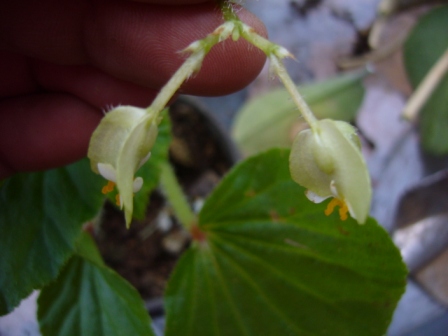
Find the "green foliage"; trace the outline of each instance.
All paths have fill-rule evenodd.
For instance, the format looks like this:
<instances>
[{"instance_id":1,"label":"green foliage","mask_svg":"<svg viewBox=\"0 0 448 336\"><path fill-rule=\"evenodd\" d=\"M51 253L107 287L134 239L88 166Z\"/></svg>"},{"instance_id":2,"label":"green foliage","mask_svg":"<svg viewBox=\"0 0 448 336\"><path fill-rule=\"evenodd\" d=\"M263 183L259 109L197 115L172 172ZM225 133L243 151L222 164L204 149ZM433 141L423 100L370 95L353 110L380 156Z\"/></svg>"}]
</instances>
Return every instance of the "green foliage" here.
<instances>
[{"instance_id":1,"label":"green foliage","mask_svg":"<svg viewBox=\"0 0 448 336\"><path fill-rule=\"evenodd\" d=\"M38 300L39 307L38 316L42 333L46 336L90 335L101 336L139 335L143 336L154 335L150 326L150 319L138 292L127 282L113 271L104 265L93 241L88 235L84 234L78 245L78 253L73 256L64 268L56 281L51 283L42 290Z\"/></svg>"},{"instance_id":2,"label":"green foliage","mask_svg":"<svg viewBox=\"0 0 448 336\"><path fill-rule=\"evenodd\" d=\"M232 132L234 138L244 154L249 155L274 147L290 147L297 131L304 127L304 122L301 118L296 106L284 88L279 88L258 97L245 104L238 113ZM349 73L324 81L299 87L299 91L304 96L317 118L321 119L328 118L339 120L349 121L353 119L361 104L364 94L362 79L367 72L359 71L357 72Z\"/></svg>"},{"instance_id":3,"label":"green foliage","mask_svg":"<svg viewBox=\"0 0 448 336\"><path fill-rule=\"evenodd\" d=\"M73 252L76 239L79 235L82 224L91 219L98 213L103 201L103 196L100 191L103 179L91 172L88 160L84 160L66 167L43 172L16 175L6 180L0 190L0 314L5 314L9 312L25 297L34 289L40 288L45 284L55 278L63 264Z\"/></svg>"},{"instance_id":4,"label":"green foliage","mask_svg":"<svg viewBox=\"0 0 448 336\"><path fill-rule=\"evenodd\" d=\"M416 88L437 61L448 47L448 40L446 34L448 30L448 6L441 6L432 10L421 18L412 31L405 44L404 49L404 60L407 73L413 87ZM446 74L420 112L420 130L424 149L431 153L439 155L448 154L448 108L448 76Z\"/></svg>"},{"instance_id":5,"label":"green foliage","mask_svg":"<svg viewBox=\"0 0 448 336\"><path fill-rule=\"evenodd\" d=\"M381 335L385 333L395 307L405 287L406 271L399 252L385 231L371 218L362 227L352 219L341 221L336 213L326 218L324 214L325 204L312 204L304 195L305 190L291 180L288 169L288 151L276 149L248 159L236 167L215 190L200 212L200 229L205 233L205 240L194 244L179 262L170 281L165 298L167 313L166 335L200 335Z\"/></svg>"}]
</instances>

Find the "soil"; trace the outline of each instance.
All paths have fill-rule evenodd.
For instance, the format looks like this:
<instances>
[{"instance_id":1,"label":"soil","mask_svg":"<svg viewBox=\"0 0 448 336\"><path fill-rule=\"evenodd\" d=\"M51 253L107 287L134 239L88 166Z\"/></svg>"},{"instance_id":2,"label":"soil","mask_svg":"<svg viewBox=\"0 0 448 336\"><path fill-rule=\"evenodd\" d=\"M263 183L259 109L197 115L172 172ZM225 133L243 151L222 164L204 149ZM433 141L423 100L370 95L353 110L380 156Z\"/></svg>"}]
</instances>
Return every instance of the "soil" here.
<instances>
[{"instance_id":1,"label":"soil","mask_svg":"<svg viewBox=\"0 0 448 336\"><path fill-rule=\"evenodd\" d=\"M105 204L104 215L100 230L96 237L99 248L107 265L114 269L137 289L145 300L160 298L163 294L169 276L182 252L188 247L189 239L188 234L184 232L173 216L169 207L162 194L156 190L151 195L146 217L143 221L133 221L129 229L126 229L122 213L112 204ZM175 169L177 177L187 194L192 204L196 204L205 198L234 163L236 159L235 152L223 143L222 136L226 137L216 123L190 100L183 98L175 102L170 109L170 114L172 125L173 140L170 149L170 159Z\"/></svg>"}]
</instances>

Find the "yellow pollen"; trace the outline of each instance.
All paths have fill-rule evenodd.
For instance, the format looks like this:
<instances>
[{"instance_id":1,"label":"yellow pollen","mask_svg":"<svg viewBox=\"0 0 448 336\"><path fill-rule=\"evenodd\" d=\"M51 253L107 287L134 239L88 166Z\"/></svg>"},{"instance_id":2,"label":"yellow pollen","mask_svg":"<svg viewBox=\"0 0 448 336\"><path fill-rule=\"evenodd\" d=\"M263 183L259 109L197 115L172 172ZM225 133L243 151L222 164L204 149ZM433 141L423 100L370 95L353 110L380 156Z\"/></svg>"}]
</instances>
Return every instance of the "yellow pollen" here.
<instances>
[{"instance_id":1,"label":"yellow pollen","mask_svg":"<svg viewBox=\"0 0 448 336\"><path fill-rule=\"evenodd\" d=\"M102 188L102 193L105 194L109 193L113 191L115 186L115 183L111 181L108 181L107 185Z\"/></svg>"},{"instance_id":2,"label":"yellow pollen","mask_svg":"<svg viewBox=\"0 0 448 336\"><path fill-rule=\"evenodd\" d=\"M328 216L333 213L334 210L337 205L339 208L339 215L341 220L343 221L347 220L348 216L348 207L345 202L339 199L335 198L333 198L329 203L325 211L324 212L326 216Z\"/></svg>"},{"instance_id":3,"label":"yellow pollen","mask_svg":"<svg viewBox=\"0 0 448 336\"><path fill-rule=\"evenodd\" d=\"M120 196L118 193L115 197L116 204L117 206L121 206Z\"/></svg>"}]
</instances>

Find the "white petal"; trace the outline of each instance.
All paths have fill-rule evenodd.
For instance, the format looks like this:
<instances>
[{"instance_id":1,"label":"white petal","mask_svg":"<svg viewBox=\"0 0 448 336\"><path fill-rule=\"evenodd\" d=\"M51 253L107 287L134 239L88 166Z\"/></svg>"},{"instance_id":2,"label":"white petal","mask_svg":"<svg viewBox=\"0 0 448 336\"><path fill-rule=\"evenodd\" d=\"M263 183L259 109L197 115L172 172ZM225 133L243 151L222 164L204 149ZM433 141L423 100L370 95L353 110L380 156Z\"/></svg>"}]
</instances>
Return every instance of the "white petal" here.
<instances>
[{"instance_id":1,"label":"white petal","mask_svg":"<svg viewBox=\"0 0 448 336\"><path fill-rule=\"evenodd\" d=\"M307 190L305 194L308 199L314 203L320 203L330 197L332 196L326 196L324 197L320 196L309 190Z\"/></svg>"},{"instance_id":2,"label":"white petal","mask_svg":"<svg viewBox=\"0 0 448 336\"><path fill-rule=\"evenodd\" d=\"M100 163L99 162L97 166L100 174L101 175L106 179L108 180L116 183L116 172L114 168L111 164Z\"/></svg>"},{"instance_id":3,"label":"white petal","mask_svg":"<svg viewBox=\"0 0 448 336\"><path fill-rule=\"evenodd\" d=\"M140 177L136 177L133 182L133 192L135 193L137 192L142 188L143 184L143 179Z\"/></svg>"}]
</instances>

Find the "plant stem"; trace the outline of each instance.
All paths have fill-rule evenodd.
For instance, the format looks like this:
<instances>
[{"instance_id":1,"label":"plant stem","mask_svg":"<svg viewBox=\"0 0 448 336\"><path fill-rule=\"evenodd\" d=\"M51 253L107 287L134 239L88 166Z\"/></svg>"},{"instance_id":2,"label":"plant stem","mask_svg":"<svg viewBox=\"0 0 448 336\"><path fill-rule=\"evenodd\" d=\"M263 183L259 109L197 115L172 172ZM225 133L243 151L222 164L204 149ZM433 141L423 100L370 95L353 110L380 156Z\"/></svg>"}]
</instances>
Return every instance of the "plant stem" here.
<instances>
[{"instance_id":1,"label":"plant stem","mask_svg":"<svg viewBox=\"0 0 448 336\"><path fill-rule=\"evenodd\" d=\"M268 57L271 63L271 67L283 83L301 113L303 117L312 129L316 129L317 119L299 92L287 72L281 58L292 57L292 56L286 49L272 42L256 33L254 29L242 22L236 14L235 14L231 5L228 1L220 1L220 7L226 21L233 22L235 26L238 30L240 35L251 44L263 51Z\"/></svg>"},{"instance_id":2,"label":"plant stem","mask_svg":"<svg viewBox=\"0 0 448 336\"><path fill-rule=\"evenodd\" d=\"M417 118L419 112L434 91L435 89L446 73L448 73L448 48L444 53L430 70L421 82L414 93L410 98L403 111L402 117L410 121L415 121Z\"/></svg>"},{"instance_id":3,"label":"plant stem","mask_svg":"<svg viewBox=\"0 0 448 336\"><path fill-rule=\"evenodd\" d=\"M314 115L306 102L300 94L296 86L288 74L284 66L282 61L276 55L271 55L270 58L271 66L277 75L283 83L302 115L311 128L314 129L314 125L317 123L317 119Z\"/></svg>"},{"instance_id":4,"label":"plant stem","mask_svg":"<svg viewBox=\"0 0 448 336\"><path fill-rule=\"evenodd\" d=\"M176 216L179 220L186 230L190 231L197 222L197 217L193 212L179 183L174 173L172 166L168 162L161 164L161 172L160 181L162 188L174 211Z\"/></svg>"},{"instance_id":5,"label":"plant stem","mask_svg":"<svg viewBox=\"0 0 448 336\"><path fill-rule=\"evenodd\" d=\"M213 46L226 39L230 36L234 29L234 24L232 23L226 22L202 39L192 43L183 51L191 54L184 62L180 68L174 73L168 82L164 85L151 105L146 109L150 113L155 113L157 115L166 105L182 84L187 79L196 72L199 71L205 57Z\"/></svg>"},{"instance_id":6,"label":"plant stem","mask_svg":"<svg viewBox=\"0 0 448 336\"><path fill-rule=\"evenodd\" d=\"M199 69L206 54L207 53L203 50L194 53L188 57L186 61L182 65L162 88L153 102L148 109L148 111L156 111L156 114L163 109L179 88L186 79L192 75L195 71Z\"/></svg>"}]
</instances>

